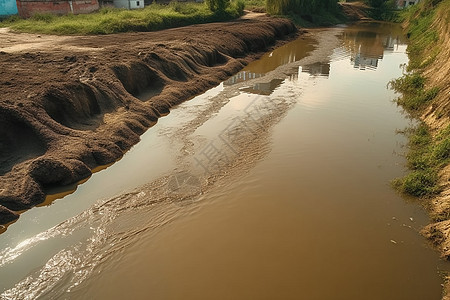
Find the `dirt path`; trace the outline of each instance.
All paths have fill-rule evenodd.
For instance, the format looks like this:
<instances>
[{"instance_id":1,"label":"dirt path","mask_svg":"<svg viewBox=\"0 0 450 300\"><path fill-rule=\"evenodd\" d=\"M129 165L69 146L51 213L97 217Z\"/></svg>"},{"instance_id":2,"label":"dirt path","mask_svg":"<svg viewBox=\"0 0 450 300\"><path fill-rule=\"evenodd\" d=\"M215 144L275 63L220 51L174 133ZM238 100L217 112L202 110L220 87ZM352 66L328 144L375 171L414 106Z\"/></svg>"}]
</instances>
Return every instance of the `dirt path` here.
<instances>
[{"instance_id":1,"label":"dirt path","mask_svg":"<svg viewBox=\"0 0 450 300\"><path fill-rule=\"evenodd\" d=\"M66 36L44 35L11 32L8 28L0 28L0 40L2 41L0 45L0 51L10 53L30 51L54 51L58 50L63 51L92 51L99 49L96 47L81 47L74 45L68 45L64 43L73 41L80 37Z\"/></svg>"},{"instance_id":2,"label":"dirt path","mask_svg":"<svg viewBox=\"0 0 450 300\"><path fill-rule=\"evenodd\" d=\"M338 4L342 7L342 12L346 15L347 19L351 21L357 21L372 20L372 19L368 17L368 12L371 8L362 2L341 2Z\"/></svg>"},{"instance_id":3,"label":"dirt path","mask_svg":"<svg viewBox=\"0 0 450 300\"><path fill-rule=\"evenodd\" d=\"M139 136L161 116L168 113L170 108L212 87L236 72L248 62L275 45L278 40L286 40L298 34L294 25L288 20L252 15L236 22L206 24L146 33L134 33L97 36L56 36L14 33L5 28L0 31L0 224L5 224L17 218L18 212L44 201L47 187L66 185L90 176L94 167L114 162L139 140Z\"/></svg>"}]
</instances>

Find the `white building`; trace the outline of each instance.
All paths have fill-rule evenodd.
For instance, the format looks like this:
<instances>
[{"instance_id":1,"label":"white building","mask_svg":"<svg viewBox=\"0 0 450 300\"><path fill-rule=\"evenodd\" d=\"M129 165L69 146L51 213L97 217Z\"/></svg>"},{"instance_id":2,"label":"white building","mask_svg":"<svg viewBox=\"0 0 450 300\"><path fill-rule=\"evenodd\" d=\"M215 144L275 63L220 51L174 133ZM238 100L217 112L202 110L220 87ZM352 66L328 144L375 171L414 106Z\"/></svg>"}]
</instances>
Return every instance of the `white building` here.
<instances>
[{"instance_id":1,"label":"white building","mask_svg":"<svg viewBox=\"0 0 450 300\"><path fill-rule=\"evenodd\" d=\"M397 0L397 8L402 9L408 7L412 5L414 5L420 2L420 0Z\"/></svg>"},{"instance_id":2,"label":"white building","mask_svg":"<svg viewBox=\"0 0 450 300\"><path fill-rule=\"evenodd\" d=\"M113 0L113 3L115 7L120 8L133 9L144 8L144 0Z\"/></svg>"}]
</instances>

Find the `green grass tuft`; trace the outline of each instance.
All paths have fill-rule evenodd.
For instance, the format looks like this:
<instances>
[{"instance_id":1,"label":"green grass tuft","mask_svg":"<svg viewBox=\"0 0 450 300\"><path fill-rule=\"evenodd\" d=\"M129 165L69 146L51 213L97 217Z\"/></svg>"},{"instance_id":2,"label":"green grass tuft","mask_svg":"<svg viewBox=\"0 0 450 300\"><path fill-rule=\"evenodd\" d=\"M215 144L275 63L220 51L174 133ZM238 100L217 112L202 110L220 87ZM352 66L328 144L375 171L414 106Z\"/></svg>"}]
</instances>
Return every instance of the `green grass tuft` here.
<instances>
[{"instance_id":1,"label":"green grass tuft","mask_svg":"<svg viewBox=\"0 0 450 300\"><path fill-rule=\"evenodd\" d=\"M414 171L410 173L403 178L395 180L393 185L404 193L417 197L421 197L430 195L435 194L439 191L436 186L438 177L436 172L432 169L428 170L422 170Z\"/></svg>"},{"instance_id":2,"label":"green grass tuft","mask_svg":"<svg viewBox=\"0 0 450 300\"><path fill-rule=\"evenodd\" d=\"M418 127L409 132L409 151L407 155L408 167L413 171L402 178L394 179L393 185L404 193L418 197L430 196L439 193L441 189L438 184L439 173L443 166L447 165L450 161L450 138L448 134L450 131L450 126L439 133L437 137L433 139L426 125L421 123Z\"/></svg>"},{"instance_id":3,"label":"green grass tuft","mask_svg":"<svg viewBox=\"0 0 450 300\"><path fill-rule=\"evenodd\" d=\"M411 113L414 113L418 111L431 101L438 95L439 91L439 87L433 87L425 90L426 82L424 77L420 74L416 72L406 74L402 77L391 81L389 85L397 91L402 93L401 97L397 99L397 103L402 106Z\"/></svg>"}]
</instances>

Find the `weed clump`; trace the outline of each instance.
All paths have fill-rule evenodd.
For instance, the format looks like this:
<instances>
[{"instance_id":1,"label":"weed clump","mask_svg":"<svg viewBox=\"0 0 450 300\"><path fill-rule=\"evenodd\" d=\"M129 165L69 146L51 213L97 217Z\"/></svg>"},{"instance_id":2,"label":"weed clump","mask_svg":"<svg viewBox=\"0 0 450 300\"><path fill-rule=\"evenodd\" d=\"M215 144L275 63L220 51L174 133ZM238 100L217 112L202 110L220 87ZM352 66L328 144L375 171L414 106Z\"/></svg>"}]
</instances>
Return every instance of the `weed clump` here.
<instances>
[{"instance_id":1,"label":"weed clump","mask_svg":"<svg viewBox=\"0 0 450 300\"><path fill-rule=\"evenodd\" d=\"M408 166L413 171L403 178L395 179L393 183L400 191L418 197L434 195L442 191L438 185L439 174L440 170L450 162L450 125L439 133L436 137L432 137L429 130L425 124L420 124L418 127L409 132L409 153L407 154Z\"/></svg>"},{"instance_id":2,"label":"weed clump","mask_svg":"<svg viewBox=\"0 0 450 300\"><path fill-rule=\"evenodd\" d=\"M397 99L397 103L402 106L407 110L412 113L414 113L418 111L431 101L438 95L439 91L439 87L433 87L425 90L425 79L422 75L415 73L410 74L406 74L402 77L394 80L390 82L390 86L397 91L402 93L402 96Z\"/></svg>"}]
</instances>

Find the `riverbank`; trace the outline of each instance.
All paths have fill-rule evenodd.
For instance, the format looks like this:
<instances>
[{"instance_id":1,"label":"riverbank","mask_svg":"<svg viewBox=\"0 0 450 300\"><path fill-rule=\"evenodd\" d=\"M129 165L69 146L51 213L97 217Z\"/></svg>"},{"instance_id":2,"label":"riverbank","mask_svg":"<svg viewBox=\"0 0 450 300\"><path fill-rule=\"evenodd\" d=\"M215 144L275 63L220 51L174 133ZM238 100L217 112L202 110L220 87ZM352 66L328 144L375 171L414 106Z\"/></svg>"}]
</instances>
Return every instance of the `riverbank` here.
<instances>
[{"instance_id":1,"label":"riverbank","mask_svg":"<svg viewBox=\"0 0 450 300\"><path fill-rule=\"evenodd\" d=\"M168 113L170 108L218 84L280 41L290 39L299 33L290 20L262 17L229 22L199 25L148 33L134 33L89 37L61 37L11 33L3 29L0 34L5 42L0 49L0 117L1 155L0 224L5 224L17 218L20 212L44 201L48 189L55 186L62 186L77 182L90 176L95 167L112 163L118 159L139 140L140 135L157 122L158 118Z\"/></svg>"},{"instance_id":2,"label":"riverbank","mask_svg":"<svg viewBox=\"0 0 450 300\"><path fill-rule=\"evenodd\" d=\"M450 145L450 63L447 59L450 55L450 1L424 1L410 11L405 23L410 39L410 43L408 47L410 62L407 68L408 74L394 83L394 87L403 92L403 96L398 102L413 114L419 117L422 123L410 136L410 151L407 156L409 165L413 172L401 179L397 180L396 185L404 192L422 197L425 205L429 208L429 212L433 223L425 227L422 232L440 252L442 257L448 260L450 256ZM443 299L450 299L448 295L450 289L448 285L449 277L447 277L446 295Z\"/></svg>"},{"instance_id":3,"label":"riverbank","mask_svg":"<svg viewBox=\"0 0 450 300\"><path fill-rule=\"evenodd\" d=\"M416 196L422 197L425 205L429 208L431 218L433 223L424 228L422 232L440 251L443 258L450 259L450 163L450 105L449 101L450 87L450 63L448 59L450 52L450 10L450 1L446 0L436 3L425 1L410 10L405 23L410 41L408 48L410 60L405 76L393 82L393 87L402 92L403 96L397 102L414 115L419 117L423 123L410 134L410 151L407 156L409 166L413 171L405 177L396 181L397 187L404 192Z\"/></svg>"}]
</instances>

